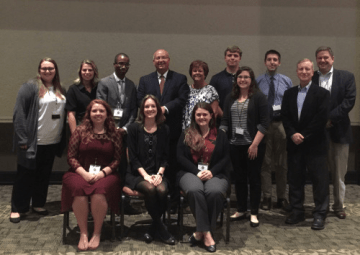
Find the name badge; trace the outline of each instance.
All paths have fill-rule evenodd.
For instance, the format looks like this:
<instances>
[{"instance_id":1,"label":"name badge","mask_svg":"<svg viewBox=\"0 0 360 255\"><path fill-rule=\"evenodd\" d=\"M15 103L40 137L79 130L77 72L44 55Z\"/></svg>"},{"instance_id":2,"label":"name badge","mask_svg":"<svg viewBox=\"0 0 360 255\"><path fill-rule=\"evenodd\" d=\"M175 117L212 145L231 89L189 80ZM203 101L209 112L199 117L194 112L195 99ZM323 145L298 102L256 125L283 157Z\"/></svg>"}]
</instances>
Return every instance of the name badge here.
<instances>
[{"instance_id":1,"label":"name badge","mask_svg":"<svg viewBox=\"0 0 360 255\"><path fill-rule=\"evenodd\" d=\"M276 111L281 110L281 105L273 105L272 108L273 106L273 111Z\"/></svg>"},{"instance_id":2,"label":"name badge","mask_svg":"<svg viewBox=\"0 0 360 255\"><path fill-rule=\"evenodd\" d=\"M100 172L101 168L101 166L97 165L91 164L89 168L89 173L93 174L94 175L95 175Z\"/></svg>"},{"instance_id":3,"label":"name badge","mask_svg":"<svg viewBox=\"0 0 360 255\"><path fill-rule=\"evenodd\" d=\"M204 163L199 163L198 166L198 170L202 171L207 170L208 170L208 165Z\"/></svg>"},{"instance_id":4,"label":"name badge","mask_svg":"<svg viewBox=\"0 0 360 255\"><path fill-rule=\"evenodd\" d=\"M235 133L241 135L245 134L244 133L244 129L243 129L240 127L236 127Z\"/></svg>"},{"instance_id":5,"label":"name badge","mask_svg":"<svg viewBox=\"0 0 360 255\"><path fill-rule=\"evenodd\" d=\"M52 114L52 119L60 119L60 113L56 111L53 111Z\"/></svg>"},{"instance_id":6,"label":"name badge","mask_svg":"<svg viewBox=\"0 0 360 255\"><path fill-rule=\"evenodd\" d=\"M113 116L116 117L121 118L123 115L123 109L119 108L115 108L117 109L114 109L114 113Z\"/></svg>"}]
</instances>

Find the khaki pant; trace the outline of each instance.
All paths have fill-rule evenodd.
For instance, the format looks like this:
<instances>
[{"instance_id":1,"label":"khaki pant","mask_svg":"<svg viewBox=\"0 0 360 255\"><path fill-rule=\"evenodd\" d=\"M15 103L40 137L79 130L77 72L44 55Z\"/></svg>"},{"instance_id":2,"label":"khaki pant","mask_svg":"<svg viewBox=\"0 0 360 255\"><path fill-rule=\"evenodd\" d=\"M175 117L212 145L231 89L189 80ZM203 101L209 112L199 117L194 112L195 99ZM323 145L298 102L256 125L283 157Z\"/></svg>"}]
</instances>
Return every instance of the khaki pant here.
<instances>
[{"instance_id":1,"label":"khaki pant","mask_svg":"<svg viewBox=\"0 0 360 255\"><path fill-rule=\"evenodd\" d=\"M286 134L283 125L281 121L275 121L271 122L267 133L265 137L266 147L265 157L262 166L261 173L261 177L263 197L272 197L272 187L271 176L272 170L274 170L276 179L277 198L280 199L286 198L287 172L287 164L286 141Z\"/></svg>"}]
</instances>

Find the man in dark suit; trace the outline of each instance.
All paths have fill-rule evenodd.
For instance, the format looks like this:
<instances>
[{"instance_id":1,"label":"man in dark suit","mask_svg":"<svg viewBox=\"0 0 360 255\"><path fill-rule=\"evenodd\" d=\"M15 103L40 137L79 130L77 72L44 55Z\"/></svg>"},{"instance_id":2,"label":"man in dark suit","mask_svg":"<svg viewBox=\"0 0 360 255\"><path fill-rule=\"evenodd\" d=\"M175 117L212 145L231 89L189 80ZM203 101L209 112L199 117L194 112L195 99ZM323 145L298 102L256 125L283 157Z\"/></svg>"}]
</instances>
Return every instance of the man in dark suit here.
<instances>
[{"instance_id":1,"label":"man in dark suit","mask_svg":"<svg viewBox=\"0 0 360 255\"><path fill-rule=\"evenodd\" d=\"M97 98L106 101L112 109L115 122L117 128L121 128L123 132L123 151L119 168L123 181L127 167L126 147L126 141L127 127L135 121L137 111L136 98L137 93L135 84L125 76L130 66L130 58L124 53L120 53L115 56L114 65L115 72L112 74L100 80L98 84L97 94ZM126 214L139 214L141 212L130 206L130 200L126 201L124 210Z\"/></svg>"},{"instance_id":2,"label":"man in dark suit","mask_svg":"<svg viewBox=\"0 0 360 255\"><path fill-rule=\"evenodd\" d=\"M186 76L173 71L169 70L170 57L167 51L163 49L158 49L153 56L153 63L156 69L156 71L140 78L137 95L138 105L139 107L142 100L147 94L151 94L158 98L161 105L162 111L166 118L166 123L169 127L170 131L170 149L168 161L169 167L165 170L165 175L170 181L172 188L175 188L176 176L178 169L176 162L176 149L177 143L182 131L182 123L181 125L183 109L187 101L189 92L190 90L188 85ZM172 192L172 198L176 199L176 193Z\"/></svg>"},{"instance_id":3,"label":"man in dark suit","mask_svg":"<svg viewBox=\"0 0 360 255\"><path fill-rule=\"evenodd\" d=\"M129 68L130 64L130 60L128 56L124 53L120 53L115 56L114 65L115 72L112 74L100 80L98 84L97 94L97 98L101 99L105 101L109 104L113 111L115 122L118 128L123 128L125 133L127 127L135 120L137 111L136 98L136 87L134 83L129 79L125 76Z\"/></svg>"},{"instance_id":4,"label":"man in dark suit","mask_svg":"<svg viewBox=\"0 0 360 255\"><path fill-rule=\"evenodd\" d=\"M297 75L300 81L300 85L289 89L285 91L282 103L281 112L284 126L287 138L288 168L289 198L292 209L291 215L286 219L285 223L290 224L296 224L305 219L304 200L304 188L306 180L307 171L312 181L315 206L313 213L314 219L311 228L315 230L319 230L324 229L325 220L329 203L329 177L326 160L327 144L327 139L325 127L328 117L328 109L330 94L326 89L320 87L316 84L312 84L311 80L314 73L313 64L309 59L305 59L298 62L297 67Z\"/></svg>"},{"instance_id":5,"label":"man in dark suit","mask_svg":"<svg viewBox=\"0 0 360 255\"><path fill-rule=\"evenodd\" d=\"M334 203L332 207L336 216L341 219L346 219L346 214L344 209L345 191L345 176L347 171L347 167L349 151L349 145L353 140L349 113L355 105L356 91L356 87L354 75L348 71L338 70L333 68L334 59L333 50L329 47L321 46L316 51L316 61L319 69L312 78L313 82L326 89L330 92L330 112L326 127L329 135L328 165L331 173L333 188Z\"/></svg>"}]
</instances>

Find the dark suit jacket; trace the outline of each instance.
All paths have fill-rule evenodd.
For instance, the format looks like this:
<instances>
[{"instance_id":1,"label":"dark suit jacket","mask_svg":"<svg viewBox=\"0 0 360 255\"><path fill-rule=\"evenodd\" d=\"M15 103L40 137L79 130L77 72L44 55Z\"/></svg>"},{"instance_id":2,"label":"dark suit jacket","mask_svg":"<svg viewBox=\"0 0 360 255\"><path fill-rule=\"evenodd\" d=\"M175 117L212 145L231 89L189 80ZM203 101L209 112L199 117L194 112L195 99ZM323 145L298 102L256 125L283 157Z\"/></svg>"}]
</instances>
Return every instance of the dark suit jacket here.
<instances>
[{"instance_id":1,"label":"dark suit jacket","mask_svg":"<svg viewBox=\"0 0 360 255\"><path fill-rule=\"evenodd\" d=\"M160 92L159 81L158 82L157 71L147 75L140 78L137 96L138 106L140 106L142 100L148 93L157 97L161 105L166 107L169 112L166 116L166 121L165 123L169 126L171 134L171 139L178 139L182 131L182 117L183 109L187 101L189 92L190 90L188 85L186 76L170 70L169 69L164 86L163 94L161 96Z\"/></svg>"},{"instance_id":2,"label":"dark suit jacket","mask_svg":"<svg viewBox=\"0 0 360 255\"><path fill-rule=\"evenodd\" d=\"M287 150L291 152L295 151L299 148L305 148L309 152L323 153L327 154L327 139L325 127L328 119L328 110L330 94L326 89L320 87L316 84L312 83L306 96L301 113L300 120L298 120L297 95L299 90L299 86L293 87L285 91L282 104L281 111L284 126L287 138ZM296 133L301 133L304 137L304 142L299 145L297 145L292 141L291 136Z\"/></svg>"},{"instance_id":3,"label":"dark suit jacket","mask_svg":"<svg viewBox=\"0 0 360 255\"><path fill-rule=\"evenodd\" d=\"M331 140L336 143L348 144L353 141L349 113L355 105L356 92L356 88L355 79L353 74L347 71L333 69L333 77L330 100L330 104L329 111L330 109L329 118L333 126L328 129L330 136ZM319 73L316 71L312 79L314 83L319 84Z\"/></svg>"},{"instance_id":4,"label":"dark suit jacket","mask_svg":"<svg viewBox=\"0 0 360 255\"><path fill-rule=\"evenodd\" d=\"M125 126L127 128L130 124L134 122L137 113L136 98L136 89L135 85L132 81L125 77L125 92L124 101L121 106L123 110L123 116L120 121L120 126L123 127ZM96 97L105 101L109 104L112 109L116 108L118 102L120 102L120 96L118 87L117 83L113 74L100 80L98 84L97 95Z\"/></svg>"}]
</instances>

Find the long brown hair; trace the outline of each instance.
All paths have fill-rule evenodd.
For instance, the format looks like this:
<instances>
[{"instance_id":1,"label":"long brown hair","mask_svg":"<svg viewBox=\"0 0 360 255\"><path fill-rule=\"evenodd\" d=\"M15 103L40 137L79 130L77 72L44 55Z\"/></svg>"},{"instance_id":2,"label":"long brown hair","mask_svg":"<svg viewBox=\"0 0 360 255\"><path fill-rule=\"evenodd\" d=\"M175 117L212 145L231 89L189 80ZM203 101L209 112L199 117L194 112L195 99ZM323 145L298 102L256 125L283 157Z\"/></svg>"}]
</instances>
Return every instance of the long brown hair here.
<instances>
[{"instance_id":1,"label":"long brown hair","mask_svg":"<svg viewBox=\"0 0 360 255\"><path fill-rule=\"evenodd\" d=\"M137 122L143 125L144 125L145 118L144 111L144 107L146 100L151 99L154 101L157 109L157 114L155 118L155 121L158 127L160 125L165 121L165 118L163 114L162 113L161 107L158 99L154 96L150 94L149 94L145 96L142 101L140 107L136 121Z\"/></svg>"},{"instance_id":2,"label":"long brown hair","mask_svg":"<svg viewBox=\"0 0 360 255\"><path fill-rule=\"evenodd\" d=\"M103 100L99 99L93 99L89 104L86 109L86 111L82 122L80 125L81 130L82 128L81 137L83 142L86 143L90 141L93 136L93 125L92 121L90 117L90 113L92 108L95 104L99 104L103 106L106 110L107 114L107 117L104 123L104 128L106 129L106 133L108 134L111 141L116 141L116 137L115 136L117 135L115 131L116 127L112 116L112 112L110 107L108 103Z\"/></svg>"},{"instance_id":3,"label":"long brown hair","mask_svg":"<svg viewBox=\"0 0 360 255\"><path fill-rule=\"evenodd\" d=\"M237 83L237 79L238 75L240 75L241 72L245 71L249 72L251 80L250 86L249 88L248 97L251 98L253 94L257 92L258 91L258 87L255 79L255 75L253 71L250 67L246 66L243 66L239 68L235 75L235 80L233 84L232 92L231 93L231 97L234 99L238 99L241 94L241 91Z\"/></svg>"},{"instance_id":4,"label":"long brown hair","mask_svg":"<svg viewBox=\"0 0 360 255\"><path fill-rule=\"evenodd\" d=\"M44 62L50 62L54 65L55 69L55 75L52 81L52 85L54 86L55 95L59 98L63 100L66 98L64 96L65 92L61 86L60 81L59 72L57 64L53 59L47 57L42 59L41 59L38 66L38 70L37 81L39 89L39 97L41 98L45 95L48 90L45 86L41 78L40 73L41 64Z\"/></svg>"},{"instance_id":5,"label":"long brown hair","mask_svg":"<svg viewBox=\"0 0 360 255\"><path fill-rule=\"evenodd\" d=\"M84 64L87 64L91 66L94 72L94 75L91 81L90 81L92 89L93 88L97 85L98 81L98 69L94 61L86 59L81 62L80 67L78 71L78 78L75 80L75 84L78 84L83 83L83 79L81 73L82 68Z\"/></svg>"},{"instance_id":6,"label":"long brown hair","mask_svg":"<svg viewBox=\"0 0 360 255\"><path fill-rule=\"evenodd\" d=\"M185 135L184 143L194 150L196 151L200 151L205 145L205 141L201 134L200 128L196 122L195 119L195 115L198 108L203 109L207 111L211 114L212 117L209 123L209 126L210 130L215 130L216 133L216 127L215 129L216 122L215 115L212 108L210 104L203 102L198 102L194 107L193 111L191 115L191 123L189 127L184 131Z\"/></svg>"}]
</instances>

